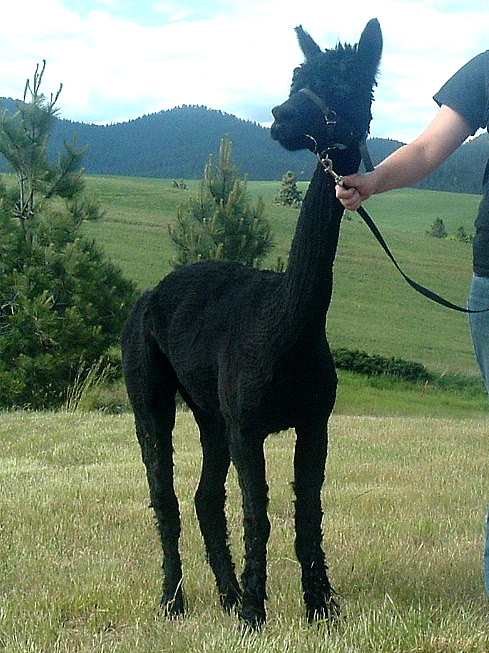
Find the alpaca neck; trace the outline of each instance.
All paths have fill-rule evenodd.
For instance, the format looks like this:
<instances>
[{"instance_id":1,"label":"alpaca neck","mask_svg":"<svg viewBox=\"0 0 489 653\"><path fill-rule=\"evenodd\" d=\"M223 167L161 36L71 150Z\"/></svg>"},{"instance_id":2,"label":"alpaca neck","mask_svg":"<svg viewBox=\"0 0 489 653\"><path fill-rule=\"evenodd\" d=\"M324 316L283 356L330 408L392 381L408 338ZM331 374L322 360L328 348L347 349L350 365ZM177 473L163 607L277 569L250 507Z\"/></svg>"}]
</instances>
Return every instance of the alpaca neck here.
<instances>
[{"instance_id":1,"label":"alpaca neck","mask_svg":"<svg viewBox=\"0 0 489 653\"><path fill-rule=\"evenodd\" d=\"M291 248L288 267L284 276L286 311L295 328L314 322L323 328L331 298L333 277L332 272L336 253L343 208L335 195L335 185L332 176L327 174L321 164L318 164L303 202ZM346 174L358 169L360 159L357 155L354 161L344 155L335 160L334 165L337 174Z\"/></svg>"}]
</instances>

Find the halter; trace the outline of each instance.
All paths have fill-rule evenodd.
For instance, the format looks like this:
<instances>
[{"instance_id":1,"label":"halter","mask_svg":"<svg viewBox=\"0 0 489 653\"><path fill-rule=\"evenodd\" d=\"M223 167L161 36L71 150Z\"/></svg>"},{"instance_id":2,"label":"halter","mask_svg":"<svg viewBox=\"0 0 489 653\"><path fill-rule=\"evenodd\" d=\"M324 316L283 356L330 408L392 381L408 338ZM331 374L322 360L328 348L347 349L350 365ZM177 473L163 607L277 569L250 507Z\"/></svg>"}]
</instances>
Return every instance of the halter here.
<instances>
[{"instance_id":1,"label":"halter","mask_svg":"<svg viewBox=\"0 0 489 653\"><path fill-rule=\"evenodd\" d=\"M328 106L322 99L311 90L309 88L303 87L297 92L301 92L306 95L316 104L323 114L327 126L336 126L338 119L336 111ZM354 132L351 132L352 137Z\"/></svg>"},{"instance_id":2,"label":"halter","mask_svg":"<svg viewBox=\"0 0 489 653\"><path fill-rule=\"evenodd\" d=\"M320 97L307 87L302 87L298 92L303 93L318 107L323 115L325 121L327 140L332 143L324 152L319 152L317 141L313 136L306 134L315 144L315 152L321 160L327 158L330 150L336 149L341 151L347 149L348 144L340 142L334 142L335 131L338 126L342 127L352 141L357 143L361 157L364 163L366 170L371 171L373 167L366 143L366 134L358 136L350 124L345 121L337 114L336 110L328 106Z\"/></svg>"}]
</instances>

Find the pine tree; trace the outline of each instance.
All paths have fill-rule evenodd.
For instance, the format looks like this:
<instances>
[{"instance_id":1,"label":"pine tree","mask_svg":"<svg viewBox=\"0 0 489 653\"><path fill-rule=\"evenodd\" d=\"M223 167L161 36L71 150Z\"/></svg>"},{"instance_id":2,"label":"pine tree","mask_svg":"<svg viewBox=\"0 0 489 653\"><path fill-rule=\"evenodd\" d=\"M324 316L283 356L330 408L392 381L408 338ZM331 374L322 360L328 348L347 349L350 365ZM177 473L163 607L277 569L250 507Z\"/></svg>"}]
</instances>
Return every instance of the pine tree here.
<instances>
[{"instance_id":1,"label":"pine tree","mask_svg":"<svg viewBox=\"0 0 489 653\"><path fill-rule=\"evenodd\" d=\"M288 206L299 206L302 200L302 194L297 187L297 180L295 174L291 171L287 171L282 178L280 191L275 200L277 204Z\"/></svg>"},{"instance_id":2,"label":"pine tree","mask_svg":"<svg viewBox=\"0 0 489 653\"><path fill-rule=\"evenodd\" d=\"M23 406L42 408L61 404L71 383L82 365L87 370L118 341L121 326L129 306L134 299L135 289L93 243L80 236L80 227L85 220L98 220L102 213L97 201L86 196L80 164L83 153L73 144L67 144L54 163L48 155L49 137L61 88L47 99L40 91L45 64L37 67L32 82L26 82L23 100L16 103L17 111L13 114L4 109L0 116L0 150L14 171L15 185L0 185L0 407Z\"/></svg>"},{"instance_id":3,"label":"pine tree","mask_svg":"<svg viewBox=\"0 0 489 653\"><path fill-rule=\"evenodd\" d=\"M444 223L442 218L436 218L432 224L430 229L426 233L427 235L438 238L446 238L448 234Z\"/></svg>"},{"instance_id":4,"label":"pine tree","mask_svg":"<svg viewBox=\"0 0 489 653\"><path fill-rule=\"evenodd\" d=\"M466 232L466 231L463 225L460 225L457 230L455 237L456 240L466 243L472 243L473 241L473 235Z\"/></svg>"},{"instance_id":5,"label":"pine tree","mask_svg":"<svg viewBox=\"0 0 489 653\"><path fill-rule=\"evenodd\" d=\"M217 166L211 154L205 168L198 195L190 200L185 206L179 206L177 210L176 223L169 226L170 235L178 253L172 261L174 268L190 263L206 259L225 259L239 261L247 265L259 265L274 246L269 222L264 216L265 207L261 197L255 205L251 205L247 197L247 179L240 180L237 169L232 162L232 143L226 135L220 142L219 160Z\"/></svg>"}]
</instances>

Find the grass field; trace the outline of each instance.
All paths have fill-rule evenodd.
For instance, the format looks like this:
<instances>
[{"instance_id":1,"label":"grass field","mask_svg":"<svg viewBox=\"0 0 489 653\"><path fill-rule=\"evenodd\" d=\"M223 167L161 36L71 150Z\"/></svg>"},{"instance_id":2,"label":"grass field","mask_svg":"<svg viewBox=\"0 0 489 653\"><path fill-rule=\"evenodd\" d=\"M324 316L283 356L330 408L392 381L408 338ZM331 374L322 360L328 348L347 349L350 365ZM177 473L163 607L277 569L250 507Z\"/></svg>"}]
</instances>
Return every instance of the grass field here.
<instances>
[{"instance_id":1,"label":"grass field","mask_svg":"<svg viewBox=\"0 0 489 653\"><path fill-rule=\"evenodd\" d=\"M400 357L424 363L429 368L442 373L477 374L466 317L435 305L415 293L403 280L355 213L352 220L344 220L335 269L335 287L333 300L328 316L328 334L332 346L365 350L369 353ZM442 241L425 235L436 217L442 217L450 234L454 234L460 224L470 233L478 202L477 196L407 189L369 200L368 208L407 273L421 283L446 296L452 301L464 305L471 276L471 246L449 238ZM101 223L87 225L87 232L106 248L107 252L142 289L152 287L171 269L169 261L173 253L167 227L174 219L177 205L185 202L189 194L196 190L199 182L189 181L189 192L171 188L171 180L98 177L88 177L88 187L103 200L107 216ZM279 190L279 182L249 182L250 199L260 195L264 198L277 245L270 258L272 264L279 255L286 260L298 214L297 210L277 206L272 202Z\"/></svg>"},{"instance_id":2,"label":"grass field","mask_svg":"<svg viewBox=\"0 0 489 653\"><path fill-rule=\"evenodd\" d=\"M241 633L234 616L222 614L194 515L193 498L200 467L199 441L189 413L179 414L175 444L177 484L183 523L182 545L188 617L171 622L158 614L157 605L161 588L160 551L131 417L94 414L14 413L2 415L0 558L0 650L5 653L180 653L195 652L297 653L480 653L489 650L489 609L483 588L482 567L483 534L487 500L488 419L381 418L336 416L332 419L330 453L324 496L325 545L333 583L339 595L344 616L329 634L326 626L310 627L304 621L298 567L293 550L293 509L291 489L293 434L289 432L268 438L267 453L272 531L269 549L269 580L268 623L260 636ZM233 473L229 483L229 518L236 563L241 568L242 550L241 509Z\"/></svg>"},{"instance_id":3,"label":"grass field","mask_svg":"<svg viewBox=\"0 0 489 653\"><path fill-rule=\"evenodd\" d=\"M331 423L331 443L324 497L325 546L333 582L344 614L330 633L324 624L311 628L304 621L298 567L293 550L292 464L294 436L292 432L269 436L267 449L272 534L270 540L268 622L261 635L243 634L234 617L222 614L194 515L193 499L200 468L198 436L190 414L179 412L175 438L177 483L183 522L182 548L188 609L187 618L169 622L157 612L161 585L160 550L131 416L94 413L3 413L1 417L0 498L0 649L1 653L202 653L489 653L489 608L482 581L482 552L488 492L488 431L487 400L483 392L445 393L383 379L366 379L341 371L337 405ZM357 217L344 221L335 270L335 293L327 321L330 344L418 361L439 373L477 376L466 318L431 304L408 288ZM461 225L470 232L478 197L408 190L372 199L369 208L408 274L463 305L470 279L470 246L448 239L440 241L424 235L436 217L442 217L451 234ZM154 285L170 268L171 247L166 226L188 194L171 188L171 180L89 177L88 186L101 198L108 214L102 222L85 227L141 289ZM271 258L287 256L298 212L273 205L279 183L249 182L250 196L263 195L278 244ZM229 517L235 561L240 569L242 558L241 503L233 471L229 480ZM189 182L191 193L199 182Z\"/></svg>"}]
</instances>

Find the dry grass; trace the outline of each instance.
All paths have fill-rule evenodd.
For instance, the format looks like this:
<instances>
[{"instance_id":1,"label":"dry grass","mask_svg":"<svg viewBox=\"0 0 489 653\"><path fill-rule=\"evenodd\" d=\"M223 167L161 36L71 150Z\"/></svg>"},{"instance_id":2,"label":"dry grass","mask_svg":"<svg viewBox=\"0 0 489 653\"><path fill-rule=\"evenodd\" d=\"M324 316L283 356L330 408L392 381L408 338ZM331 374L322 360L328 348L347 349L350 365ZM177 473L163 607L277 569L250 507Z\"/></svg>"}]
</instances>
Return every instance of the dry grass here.
<instances>
[{"instance_id":1,"label":"dry grass","mask_svg":"<svg viewBox=\"0 0 489 653\"><path fill-rule=\"evenodd\" d=\"M293 510L291 484L293 433L270 436L267 445L268 474L271 488L268 623L261 635L243 635L235 619L221 612L194 515L193 498L200 467L199 442L189 414L180 413L175 444L178 485L184 529L182 546L189 613L185 619L169 622L157 613L161 581L159 545L148 505L146 482L130 415L14 413L1 415L0 497L2 516L0 524L0 651L10 653L144 652L236 652L421 653L461 653L489 651L489 608L483 589L482 558L484 527L488 496L488 420L406 418L334 417L331 423L331 444L324 498L325 547L344 617L329 634L325 626L309 627L303 619L298 566L293 553ZM238 566L242 556L240 503L234 473L229 482L232 541Z\"/></svg>"}]
</instances>

